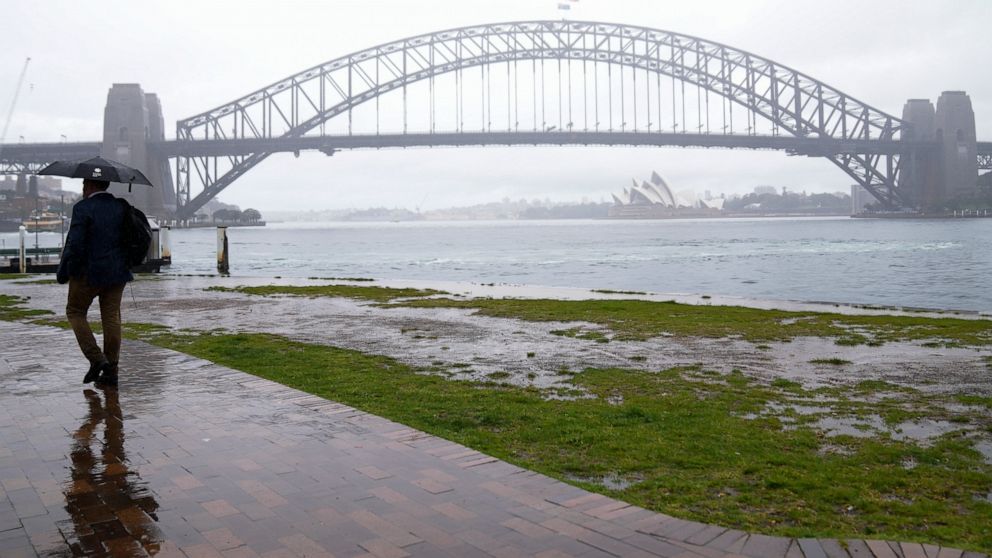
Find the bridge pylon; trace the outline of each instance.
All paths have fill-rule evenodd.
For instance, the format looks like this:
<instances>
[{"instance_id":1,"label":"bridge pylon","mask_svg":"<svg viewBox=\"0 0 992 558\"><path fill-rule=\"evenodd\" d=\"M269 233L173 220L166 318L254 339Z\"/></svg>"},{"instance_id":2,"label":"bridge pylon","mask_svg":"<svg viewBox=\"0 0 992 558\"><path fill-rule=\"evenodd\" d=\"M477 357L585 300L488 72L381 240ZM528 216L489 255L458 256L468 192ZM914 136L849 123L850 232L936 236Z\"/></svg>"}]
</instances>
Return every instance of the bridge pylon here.
<instances>
[{"instance_id":1,"label":"bridge pylon","mask_svg":"<svg viewBox=\"0 0 992 558\"><path fill-rule=\"evenodd\" d=\"M922 209L938 209L950 200L972 196L978 193L977 145L974 114L969 96L964 91L944 91L939 98L936 107L928 99L910 99L904 106L902 119L910 124L903 131L903 140L936 142L936 149L910 153L900 181L900 188L915 207Z\"/></svg>"},{"instance_id":2,"label":"bridge pylon","mask_svg":"<svg viewBox=\"0 0 992 558\"><path fill-rule=\"evenodd\" d=\"M153 148L154 143L164 141L164 121L159 98L153 93L145 93L138 84L117 83L112 86L108 92L104 118L104 134L101 153L104 157L132 166L143 172L155 186L136 186L129 190L128 185L113 183L110 190L113 194L124 198L147 214L161 217L171 215L175 210L175 196L167 158L159 155Z\"/></svg>"}]
</instances>

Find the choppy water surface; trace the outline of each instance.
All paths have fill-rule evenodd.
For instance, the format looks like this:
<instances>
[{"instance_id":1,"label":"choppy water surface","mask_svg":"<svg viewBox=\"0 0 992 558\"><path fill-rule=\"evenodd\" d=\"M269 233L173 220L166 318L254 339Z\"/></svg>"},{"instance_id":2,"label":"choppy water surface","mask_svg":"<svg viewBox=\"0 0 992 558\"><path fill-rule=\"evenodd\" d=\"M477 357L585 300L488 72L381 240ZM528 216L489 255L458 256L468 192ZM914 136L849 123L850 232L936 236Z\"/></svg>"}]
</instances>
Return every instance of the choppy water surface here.
<instances>
[{"instance_id":1,"label":"choppy water surface","mask_svg":"<svg viewBox=\"0 0 992 558\"><path fill-rule=\"evenodd\" d=\"M463 281L740 296L762 298L992 311L992 219L910 220L866 220L843 218L779 218L633 221L535 221L359 223L276 223L264 228L230 228L231 271L234 275L349 277ZM215 273L216 242L214 229L172 231L173 273ZM11 247L17 235L1 235ZM42 243L58 243L58 235L50 235Z\"/></svg>"}]
</instances>

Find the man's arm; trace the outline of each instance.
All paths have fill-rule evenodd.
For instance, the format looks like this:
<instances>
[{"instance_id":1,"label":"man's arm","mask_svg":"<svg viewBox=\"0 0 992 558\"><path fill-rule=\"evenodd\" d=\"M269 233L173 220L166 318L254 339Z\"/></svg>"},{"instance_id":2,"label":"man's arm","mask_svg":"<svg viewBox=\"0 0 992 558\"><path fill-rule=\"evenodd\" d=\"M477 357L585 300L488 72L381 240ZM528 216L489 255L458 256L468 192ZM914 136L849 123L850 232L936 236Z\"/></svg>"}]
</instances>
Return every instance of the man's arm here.
<instances>
[{"instance_id":1,"label":"man's arm","mask_svg":"<svg viewBox=\"0 0 992 558\"><path fill-rule=\"evenodd\" d=\"M70 227L63 250L56 276L58 283L63 284L67 283L70 276L80 273L83 269L85 258L86 235L91 217L77 204L73 208Z\"/></svg>"}]
</instances>

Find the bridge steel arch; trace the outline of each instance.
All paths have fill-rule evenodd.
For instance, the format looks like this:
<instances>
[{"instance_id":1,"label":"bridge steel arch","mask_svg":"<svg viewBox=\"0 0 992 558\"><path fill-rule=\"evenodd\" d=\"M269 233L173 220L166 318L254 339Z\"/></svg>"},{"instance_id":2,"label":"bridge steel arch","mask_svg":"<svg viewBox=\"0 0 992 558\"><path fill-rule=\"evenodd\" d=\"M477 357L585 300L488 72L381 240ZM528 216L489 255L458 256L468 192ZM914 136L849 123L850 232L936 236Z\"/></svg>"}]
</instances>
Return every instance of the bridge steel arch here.
<instances>
[{"instance_id":1,"label":"bridge steel arch","mask_svg":"<svg viewBox=\"0 0 992 558\"><path fill-rule=\"evenodd\" d=\"M620 24L563 20L559 21L525 21L464 27L420 35L372 47L314 66L221 106L177 122L178 143L210 140L300 138L342 114L350 114L354 108L396 89L405 92L408 85L451 72L479 66L527 60L580 60L624 66L658 73L717 94L763 118L786 133L799 138L823 138L861 142L899 140L906 123L788 66L720 43L668 31ZM274 152L264 150L248 154L217 156L180 155L176 161L178 218L185 219L234 181ZM906 204L898 188L901 154L856 150L824 155L889 208ZM193 182L202 186L202 192L191 198Z\"/></svg>"}]
</instances>

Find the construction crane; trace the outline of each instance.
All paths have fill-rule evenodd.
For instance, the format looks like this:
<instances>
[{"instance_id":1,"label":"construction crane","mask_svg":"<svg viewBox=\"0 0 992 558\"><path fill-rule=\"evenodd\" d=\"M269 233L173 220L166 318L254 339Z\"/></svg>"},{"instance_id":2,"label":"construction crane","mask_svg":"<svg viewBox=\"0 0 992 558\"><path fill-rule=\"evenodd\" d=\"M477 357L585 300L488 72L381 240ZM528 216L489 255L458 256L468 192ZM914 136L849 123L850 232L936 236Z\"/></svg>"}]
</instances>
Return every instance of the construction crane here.
<instances>
[{"instance_id":1,"label":"construction crane","mask_svg":"<svg viewBox=\"0 0 992 558\"><path fill-rule=\"evenodd\" d=\"M20 91L22 87L31 58L27 57L25 61L16 86L13 98L2 132L0 132L0 153L2 153L4 143L6 139L7 133L14 114Z\"/></svg>"}]
</instances>

